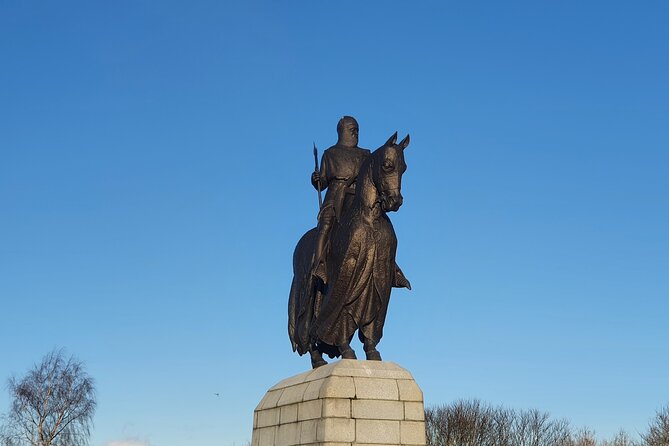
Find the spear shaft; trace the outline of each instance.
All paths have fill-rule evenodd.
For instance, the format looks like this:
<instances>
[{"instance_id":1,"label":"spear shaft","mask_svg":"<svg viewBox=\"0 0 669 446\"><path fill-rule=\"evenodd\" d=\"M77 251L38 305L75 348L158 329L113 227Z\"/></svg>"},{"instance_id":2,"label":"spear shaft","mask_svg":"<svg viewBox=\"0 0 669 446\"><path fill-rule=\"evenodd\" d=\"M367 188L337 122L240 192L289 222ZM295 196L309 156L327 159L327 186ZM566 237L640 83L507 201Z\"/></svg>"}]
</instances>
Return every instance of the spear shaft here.
<instances>
[{"instance_id":1,"label":"spear shaft","mask_svg":"<svg viewBox=\"0 0 669 446\"><path fill-rule=\"evenodd\" d=\"M315 164L315 171L317 172L321 172L319 171L318 158L318 151L314 141L313 146L313 152ZM317 183L318 198L319 204L319 211L322 207L322 193L321 188L320 177L319 176L319 180Z\"/></svg>"}]
</instances>

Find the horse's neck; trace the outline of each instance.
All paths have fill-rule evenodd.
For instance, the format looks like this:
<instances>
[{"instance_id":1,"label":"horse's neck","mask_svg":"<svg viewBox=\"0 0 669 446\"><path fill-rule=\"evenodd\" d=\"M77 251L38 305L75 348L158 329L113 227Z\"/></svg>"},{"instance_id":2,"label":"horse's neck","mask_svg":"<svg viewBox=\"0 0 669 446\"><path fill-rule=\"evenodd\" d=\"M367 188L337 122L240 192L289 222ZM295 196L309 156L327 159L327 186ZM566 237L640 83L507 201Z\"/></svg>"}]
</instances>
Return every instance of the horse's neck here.
<instances>
[{"instance_id":1,"label":"horse's neck","mask_svg":"<svg viewBox=\"0 0 669 446\"><path fill-rule=\"evenodd\" d=\"M382 213L377 190L373 182L371 172L371 165L364 173L361 178L362 182L359 186L356 192L356 197L355 204L364 219L370 222L379 217Z\"/></svg>"}]
</instances>

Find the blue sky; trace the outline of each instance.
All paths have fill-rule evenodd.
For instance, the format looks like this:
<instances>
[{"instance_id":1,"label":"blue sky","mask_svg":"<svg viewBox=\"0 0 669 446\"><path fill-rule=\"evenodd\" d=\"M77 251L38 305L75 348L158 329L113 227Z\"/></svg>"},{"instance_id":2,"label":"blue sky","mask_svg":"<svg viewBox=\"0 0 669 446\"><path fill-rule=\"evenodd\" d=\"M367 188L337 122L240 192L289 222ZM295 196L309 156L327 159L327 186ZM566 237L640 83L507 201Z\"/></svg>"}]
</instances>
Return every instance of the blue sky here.
<instances>
[{"instance_id":1,"label":"blue sky","mask_svg":"<svg viewBox=\"0 0 669 446\"><path fill-rule=\"evenodd\" d=\"M399 240L398 259L415 290L395 290L380 350L385 358L409 369L423 389L428 406L473 397L514 408L538 408L609 438L621 427L633 434L643 430L656 409L669 403L669 234L669 32L666 26L669 10L665 1L465 2L187 2L138 0L107 2L0 2L0 380L22 373L53 347L64 347L84 361L97 383L99 407L91 442L96 446L120 445L124 441L160 446L244 444L251 436L252 410L271 384L309 368L308 359L292 353L286 330L292 251L300 235L316 223L317 195L310 185L312 140L322 149L334 143L336 122L342 114L354 115L360 123L360 146L376 149L395 131L412 134L403 184L404 206L392 217ZM0 413L8 407L8 395L0 392Z\"/></svg>"}]
</instances>

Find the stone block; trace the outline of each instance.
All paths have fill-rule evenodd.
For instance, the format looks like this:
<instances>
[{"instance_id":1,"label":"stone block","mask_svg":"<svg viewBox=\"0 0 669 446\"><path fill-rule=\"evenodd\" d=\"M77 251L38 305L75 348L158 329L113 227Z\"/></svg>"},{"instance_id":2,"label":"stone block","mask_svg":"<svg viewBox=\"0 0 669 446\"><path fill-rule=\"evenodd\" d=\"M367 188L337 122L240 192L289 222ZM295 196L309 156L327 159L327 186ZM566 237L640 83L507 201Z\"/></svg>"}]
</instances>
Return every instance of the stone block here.
<instances>
[{"instance_id":1,"label":"stone block","mask_svg":"<svg viewBox=\"0 0 669 446\"><path fill-rule=\"evenodd\" d=\"M357 446L357 443L343 442L317 442L319 443L314 443L306 445L300 445L303 446L352 446L352 444ZM377 446L379 445L374 445Z\"/></svg>"},{"instance_id":2,"label":"stone block","mask_svg":"<svg viewBox=\"0 0 669 446\"><path fill-rule=\"evenodd\" d=\"M399 398L403 401L423 401L423 394L418 386L415 381L411 380L398 380L397 384L399 391Z\"/></svg>"},{"instance_id":3,"label":"stone block","mask_svg":"<svg viewBox=\"0 0 669 446\"><path fill-rule=\"evenodd\" d=\"M424 421L425 417L424 406L422 402L404 402L404 419L411 421Z\"/></svg>"},{"instance_id":4,"label":"stone block","mask_svg":"<svg viewBox=\"0 0 669 446\"><path fill-rule=\"evenodd\" d=\"M316 419L321 417L323 400L317 399L299 403L298 408L298 420L301 421L312 419Z\"/></svg>"},{"instance_id":5,"label":"stone block","mask_svg":"<svg viewBox=\"0 0 669 446\"><path fill-rule=\"evenodd\" d=\"M357 419L400 420L404 420L404 405L401 401L381 400L351 400L351 408L352 418Z\"/></svg>"},{"instance_id":6,"label":"stone block","mask_svg":"<svg viewBox=\"0 0 669 446\"><path fill-rule=\"evenodd\" d=\"M327 398L322 400L323 402L322 416L325 418L351 418L351 400L346 398Z\"/></svg>"},{"instance_id":7,"label":"stone block","mask_svg":"<svg viewBox=\"0 0 669 446\"><path fill-rule=\"evenodd\" d=\"M377 443L360 443L356 442L352 444L355 446L403 446L405 445L393 444L389 445ZM412 446L418 446L416 445L409 445Z\"/></svg>"},{"instance_id":8,"label":"stone block","mask_svg":"<svg viewBox=\"0 0 669 446\"><path fill-rule=\"evenodd\" d=\"M268 390L276 390L285 388L289 387L305 382L310 375L311 375L312 371L309 371L283 380L278 383Z\"/></svg>"},{"instance_id":9,"label":"stone block","mask_svg":"<svg viewBox=\"0 0 669 446\"><path fill-rule=\"evenodd\" d=\"M354 398L356 395L356 388L354 382L354 378L350 377L334 376L330 376L324 381L319 394L319 398Z\"/></svg>"},{"instance_id":10,"label":"stone block","mask_svg":"<svg viewBox=\"0 0 669 446\"><path fill-rule=\"evenodd\" d=\"M394 363L383 361L349 360L345 359L340 361L338 366L331 371L331 376L371 377L394 379L413 379L412 375L406 370Z\"/></svg>"},{"instance_id":11,"label":"stone block","mask_svg":"<svg viewBox=\"0 0 669 446\"><path fill-rule=\"evenodd\" d=\"M280 424L292 423L298 421L298 404L292 404L280 407Z\"/></svg>"},{"instance_id":12,"label":"stone block","mask_svg":"<svg viewBox=\"0 0 669 446\"><path fill-rule=\"evenodd\" d=\"M307 385L307 387L303 396L303 401L306 401L319 398L320 392L324 382L324 379L320 379L318 380L310 381Z\"/></svg>"},{"instance_id":13,"label":"stone block","mask_svg":"<svg viewBox=\"0 0 669 446\"><path fill-rule=\"evenodd\" d=\"M258 420L257 424L258 428L263 428L265 427L278 425L280 421L280 408L272 408L258 411Z\"/></svg>"},{"instance_id":14,"label":"stone block","mask_svg":"<svg viewBox=\"0 0 669 446\"><path fill-rule=\"evenodd\" d=\"M258 436L258 446L275 446L275 440L276 426L270 427L260 428L256 431Z\"/></svg>"},{"instance_id":15,"label":"stone block","mask_svg":"<svg viewBox=\"0 0 669 446\"><path fill-rule=\"evenodd\" d=\"M293 386L284 388L282 391L282 394L278 401L277 405L281 406L291 404L298 403L303 401L303 396L306 389L308 385L307 383L303 383Z\"/></svg>"},{"instance_id":16,"label":"stone block","mask_svg":"<svg viewBox=\"0 0 669 446\"><path fill-rule=\"evenodd\" d=\"M312 370L312 371L309 377L310 381L322 379L332 375L334 369L338 367L341 361L336 362L328 364L329 365L319 367L319 368Z\"/></svg>"},{"instance_id":17,"label":"stone block","mask_svg":"<svg viewBox=\"0 0 669 446\"><path fill-rule=\"evenodd\" d=\"M376 443L360 443L356 442L352 444L356 446L401 446L399 445L388 445ZM412 445L410 446L414 446L416 445ZM405 445L400 445L403 446Z\"/></svg>"},{"instance_id":18,"label":"stone block","mask_svg":"<svg viewBox=\"0 0 669 446\"><path fill-rule=\"evenodd\" d=\"M338 418L322 418L318 424L317 437L317 441L322 442L351 442L355 441L356 435L356 423L354 419Z\"/></svg>"},{"instance_id":19,"label":"stone block","mask_svg":"<svg viewBox=\"0 0 669 446\"><path fill-rule=\"evenodd\" d=\"M276 435L276 439L273 446L290 446L299 445L300 441L300 431L299 426L297 422L294 423L282 424L278 427Z\"/></svg>"},{"instance_id":20,"label":"stone block","mask_svg":"<svg viewBox=\"0 0 669 446\"><path fill-rule=\"evenodd\" d=\"M400 421L374 420L356 420L355 427L355 438L356 443L370 443L377 444L396 445L400 444Z\"/></svg>"},{"instance_id":21,"label":"stone block","mask_svg":"<svg viewBox=\"0 0 669 446\"><path fill-rule=\"evenodd\" d=\"M355 385L355 390L356 398L361 399L390 400L398 400L399 396L398 387L395 379L366 378L359 377L353 378Z\"/></svg>"},{"instance_id":22,"label":"stone block","mask_svg":"<svg viewBox=\"0 0 669 446\"><path fill-rule=\"evenodd\" d=\"M402 445L425 445L426 441L425 422L407 421L402 421L400 424L400 429L401 435L400 439Z\"/></svg>"},{"instance_id":23,"label":"stone block","mask_svg":"<svg viewBox=\"0 0 669 446\"><path fill-rule=\"evenodd\" d=\"M266 409L276 407L283 391L281 388L280 390L268 391L266 394L257 406L255 410L259 410Z\"/></svg>"},{"instance_id":24,"label":"stone block","mask_svg":"<svg viewBox=\"0 0 669 446\"><path fill-rule=\"evenodd\" d=\"M319 420L308 420L306 421L299 422L300 428L300 444L304 445L316 442L317 436L317 429Z\"/></svg>"}]
</instances>

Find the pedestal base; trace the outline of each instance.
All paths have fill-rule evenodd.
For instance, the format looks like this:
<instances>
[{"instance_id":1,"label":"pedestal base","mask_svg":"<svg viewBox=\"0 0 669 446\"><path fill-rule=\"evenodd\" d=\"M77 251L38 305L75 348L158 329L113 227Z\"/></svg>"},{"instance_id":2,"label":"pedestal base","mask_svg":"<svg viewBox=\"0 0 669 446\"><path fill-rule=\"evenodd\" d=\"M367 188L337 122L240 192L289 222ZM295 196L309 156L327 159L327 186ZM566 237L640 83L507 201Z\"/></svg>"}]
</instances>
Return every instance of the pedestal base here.
<instances>
[{"instance_id":1,"label":"pedestal base","mask_svg":"<svg viewBox=\"0 0 669 446\"><path fill-rule=\"evenodd\" d=\"M341 360L287 379L270 388L254 411L252 446L277 446L316 445L322 446L402 445L421 446L426 444L423 399L422 392L408 371L391 362L352 360Z\"/></svg>"}]
</instances>

